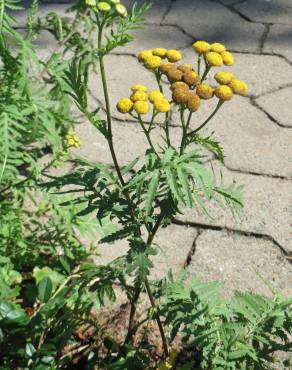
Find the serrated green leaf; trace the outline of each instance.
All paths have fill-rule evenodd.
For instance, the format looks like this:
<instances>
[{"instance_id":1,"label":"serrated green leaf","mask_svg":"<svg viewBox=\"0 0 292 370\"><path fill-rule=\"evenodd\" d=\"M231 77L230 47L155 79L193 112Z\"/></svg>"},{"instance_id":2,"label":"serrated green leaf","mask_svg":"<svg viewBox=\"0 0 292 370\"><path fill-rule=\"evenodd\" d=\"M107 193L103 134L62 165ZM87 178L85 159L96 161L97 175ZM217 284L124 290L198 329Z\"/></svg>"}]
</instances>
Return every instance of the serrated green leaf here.
<instances>
[{"instance_id":1,"label":"serrated green leaf","mask_svg":"<svg viewBox=\"0 0 292 370\"><path fill-rule=\"evenodd\" d=\"M160 172L158 169L153 172L153 174L151 180L149 184L149 188L147 193L146 200L145 204L146 216L150 215L151 211L153 207L152 204L155 197L157 188L158 188L160 176Z\"/></svg>"}]
</instances>

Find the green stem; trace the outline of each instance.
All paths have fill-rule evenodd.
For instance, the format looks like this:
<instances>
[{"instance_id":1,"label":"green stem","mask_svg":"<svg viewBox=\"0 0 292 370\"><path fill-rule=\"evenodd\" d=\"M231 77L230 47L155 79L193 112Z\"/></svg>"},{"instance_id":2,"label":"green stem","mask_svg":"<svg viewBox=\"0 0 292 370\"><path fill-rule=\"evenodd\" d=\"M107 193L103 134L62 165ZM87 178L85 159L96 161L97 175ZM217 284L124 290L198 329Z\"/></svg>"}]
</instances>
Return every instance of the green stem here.
<instances>
[{"instance_id":1,"label":"green stem","mask_svg":"<svg viewBox=\"0 0 292 370\"><path fill-rule=\"evenodd\" d=\"M165 128L166 140L168 147L171 147L171 144L169 130L169 113L167 112L165 116Z\"/></svg>"},{"instance_id":2,"label":"green stem","mask_svg":"<svg viewBox=\"0 0 292 370\"><path fill-rule=\"evenodd\" d=\"M155 302L147 277L145 279L146 292L147 291L151 304L152 307L155 313L156 319L160 333L162 340L163 347L164 351L164 355L166 359L167 358L169 353L168 351L168 347L166 338L164 332L162 323L160 319L159 312L157 311L157 307L155 303Z\"/></svg>"},{"instance_id":3,"label":"green stem","mask_svg":"<svg viewBox=\"0 0 292 370\"><path fill-rule=\"evenodd\" d=\"M180 107L180 116L183 132L181 141L180 150L180 155L182 154L187 134L186 126L184 114L184 109L181 105Z\"/></svg>"},{"instance_id":4,"label":"green stem","mask_svg":"<svg viewBox=\"0 0 292 370\"><path fill-rule=\"evenodd\" d=\"M211 66L207 64L206 63L206 67L201 80L201 83L205 80L208 74L211 69Z\"/></svg>"},{"instance_id":5,"label":"green stem","mask_svg":"<svg viewBox=\"0 0 292 370\"><path fill-rule=\"evenodd\" d=\"M150 134L149 130L146 129L144 124L141 118L140 114L138 114L138 119L141 125L146 137L149 144L154 153L156 154L158 158L160 158L157 152L156 151L154 146L151 140Z\"/></svg>"},{"instance_id":6,"label":"green stem","mask_svg":"<svg viewBox=\"0 0 292 370\"><path fill-rule=\"evenodd\" d=\"M108 142L110 151L119 180L124 189L125 183L117 159L113 143L112 125L111 114L111 110L109 101L109 97L107 84L105 70L104 62L103 60L104 56L102 54L99 59L100 72L102 81L104 95L106 111L107 120L108 134ZM127 201L130 211L133 222L135 221L135 217L134 208L131 200L129 195L127 191L123 191ZM102 23L98 29L98 49L100 50L102 47L102 34L104 23Z\"/></svg>"},{"instance_id":7,"label":"green stem","mask_svg":"<svg viewBox=\"0 0 292 370\"><path fill-rule=\"evenodd\" d=\"M209 117L196 129L186 134L189 136L190 136L196 133L200 130L205 126L207 125L209 121L210 121L220 108L223 105L224 101L220 99L215 109Z\"/></svg>"},{"instance_id":8,"label":"green stem","mask_svg":"<svg viewBox=\"0 0 292 370\"><path fill-rule=\"evenodd\" d=\"M163 93L163 88L161 82L161 75L159 71L155 71L154 73L156 78L157 83L159 87L160 92Z\"/></svg>"},{"instance_id":9,"label":"green stem","mask_svg":"<svg viewBox=\"0 0 292 370\"><path fill-rule=\"evenodd\" d=\"M111 111L110 108L108 91L106 79L105 70L103 59L103 54L99 59L100 71L102 79L106 109L107 120L108 124L108 130L109 136L108 141L111 154L118 177L122 186L124 187L125 183L122 175L120 169L116 156L113 144L112 131ZM159 316L157 315L156 319L162 339L165 355L167 358L168 352L167 345L163 328ZM148 238L149 244L151 244L156 233L163 219L163 215L157 220L156 224L151 232L151 234ZM128 193L124 192L128 203L131 214L133 222L136 222L136 220L131 199ZM147 279L146 277L145 282L146 289L152 306L155 307L155 302ZM102 49L102 34L104 23L99 25L98 40L98 49ZM136 304L134 304L134 314L136 310ZM148 133L143 124L142 126L146 131L148 137ZM140 292L136 294L138 298L140 293Z\"/></svg>"},{"instance_id":10,"label":"green stem","mask_svg":"<svg viewBox=\"0 0 292 370\"><path fill-rule=\"evenodd\" d=\"M200 75L201 63L201 57L203 56L199 55L198 58L198 64L197 69L198 75Z\"/></svg>"}]
</instances>

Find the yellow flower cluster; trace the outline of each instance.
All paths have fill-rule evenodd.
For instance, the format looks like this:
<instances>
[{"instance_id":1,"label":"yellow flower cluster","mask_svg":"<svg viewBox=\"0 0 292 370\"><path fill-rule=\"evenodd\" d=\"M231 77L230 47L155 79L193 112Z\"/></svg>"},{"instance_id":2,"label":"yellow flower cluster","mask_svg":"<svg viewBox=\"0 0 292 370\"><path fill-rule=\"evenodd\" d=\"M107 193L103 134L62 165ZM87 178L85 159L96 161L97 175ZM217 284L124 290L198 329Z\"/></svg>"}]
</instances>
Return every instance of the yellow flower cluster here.
<instances>
[{"instance_id":1,"label":"yellow flower cluster","mask_svg":"<svg viewBox=\"0 0 292 370\"><path fill-rule=\"evenodd\" d=\"M156 48L152 50L144 50L139 53L138 56L139 61L142 62L147 69L154 70L158 69L162 64L162 59L167 59L169 63L173 63L177 62L182 59L182 55L179 51L174 49L168 50L164 48Z\"/></svg>"},{"instance_id":2,"label":"yellow flower cluster","mask_svg":"<svg viewBox=\"0 0 292 370\"><path fill-rule=\"evenodd\" d=\"M189 64L184 64L177 66L173 63L168 62L166 63L161 65L159 69L161 73L166 75L169 81L169 82L173 83L178 82L183 82L190 87L193 87L197 85L200 81L200 77L197 72L193 70L192 66Z\"/></svg>"},{"instance_id":3,"label":"yellow flower cluster","mask_svg":"<svg viewBox=\"0 0 292 370\"><path fill-rule=\"evenodd\" d=\"M172 94L172 98L175 103L180 104L185 104L188 109L192 112L194 112L198 110L200 106L200 99L199 95L195 92L190 90L190 88L188 84L179 80L171 85Z\"/></svg>"},{"instance_id":4,"label":"yellow flower cluster","mask_svg":"<svg viewBox=\"0 0 292 370\"><path fill-rule=\"evenodd\" d=\"M233 93L238 95L245 96L248 94L248 87L246 83L244 81L236 79L235 75L232 73L224 71L221 71L216 73L214 77L217 82L221 85L226 85L230 87Z\"/></svg>"},{"instance_id":5,"label":"yellow flower cluster","mask_svg":"<svg viewBox=\"0 0 292 370\"><path fill-rule=\"evenodd\" d=\"M75 134L73 132L69 132L65 137L66 140L66 144L70 147L80 148L81 144L80 138Z\"/></svg>"},{"instance_id":6,"label":"yellow flower cluster","mask_svg":"<svg viewBox=\"0 0 292 370\"><path fill-rule=\"evenodd\" d=\"M118 111L124 114L129 113L133 110L137 113L141 115L149 113L149 106L148 101L152 103L155 111L161 113L165 113L169 111L171 107L169 102L162 93L158 90L154 90L149 92L146 86L139 84L137 84L131 87L132 93L130 98L123 98L117 102L117 107Z\"/></svg>"},{"instance_id":7,"label":"yellow flower cluster","mask_svg":"<svg viewBox=\"0 0 292 370\"><path fill-rule=\"evenodd\" d=\"M95 12L99 12L107 13L111 11L112 10L119 15L123 17L127 17L128 13L126 8L124 5L120 4L120 0L100 0L102 1L96 0L85 0L86 5L87 5L92 8Z\"/></svg>"},{"instance_id":8,"label":"yellow flower cluster","mask_svg":"<svg viewBox=\"0 0 292 370\"><path fill-rule=\"evenodd\" d=\"M234 58L232 54L228 51L227 51L225 46L222 44L217 42L210 44L208 42L204 41L197 41L192 45L195 51L200 55L204 55L205 59L209 66L219 67L223 65L223 64L229 66L230 66L234 64Z\"/></svg>"}]
</instances>

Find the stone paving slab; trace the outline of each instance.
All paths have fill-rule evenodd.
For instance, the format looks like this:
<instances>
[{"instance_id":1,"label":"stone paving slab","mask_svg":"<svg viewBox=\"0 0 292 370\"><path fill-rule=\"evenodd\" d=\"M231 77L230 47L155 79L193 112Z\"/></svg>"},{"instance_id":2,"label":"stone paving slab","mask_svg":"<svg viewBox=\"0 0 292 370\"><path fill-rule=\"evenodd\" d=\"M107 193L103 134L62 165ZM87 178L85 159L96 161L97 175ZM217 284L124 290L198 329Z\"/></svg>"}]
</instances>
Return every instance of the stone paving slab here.
<instances>
[{"instance_id":1,"label":"stone paving slab","mask_svg":"<svg viewBox=\"0 0 292 370\"><path fill-rule=\"evenodd\" d=\"M216 2L212 2L207 0L198 0L194 1L184 0L176 0L173 4L171 9L165 18L162 24L172 24L182 28L190 35L197 39L202 39L214 42L219 41L227 44L234 50L253 52L258 51L260 47L260 40L265 29L264 25L252 23L245 20L237 14L226 7Z\"/></svg>"},{"instance_id":2,"label":"stone paving slab","mask_svg":"<svg viewBox=\"0 0 292 370\"><path fill-rule=\"evenodd\" d=\"M257 99L256 101L269 115L283 126L288 127L292 127L292 87L288 87L277 91L273 93L265 95ZM290 137L290 132L287 130L281 130L284 132ZM290 145L291 147L292 138L290 138ZM290 154L290 158L292 158Z\"/></svg>"},{"instance_id":3,"label":"stone paving slab","mask_svg":"<svg viewBox=\"0 0 292 370\"><path fill-rule=\"evenodd\" d=\"M225 103L202 132L206 136L213 134L213 138L220 142L226 156L225 163L229 168L245 172L256 173L271 176L276 176L292 178L292 130L281 128L274 122L267 117L267 115L252 105L247 98L235 97L229 102ZM203 101L199 110L193 115L190 128L194 129L204 122L215 108L218 100L215 98L210 101ZM177 125L180 121L179 114L176 110L172 117L172 123ZM276 102L281 101L277 98Z\"/></svg>"},{"instance_id":4,"label":"stone paving slab","mask_svg":"<svg viewBox=\"0 0 292 370\"><path fill-rule=\"evenodd\" d=\"M197 210L191 209L186 209L183 215L178 216L179 220L187 223L196 224L196 223L224 228L239 230L240 232L253 233L267 237L274 241L287 252L292 252L292 230L291 226L292 212L292 192L291 181L272 178L265 176L258 176L230 171L213 161L212 165L219 180L219 170L222 171L224 182L227 185L235 181L237 185L244 185L244 207L239 218L234 218L230 212L226 212L216 205L209 204L208 210L213 219Z\"/></svg>"},{"instance_id":5,"label":"stone paving slab","mask_svg":"<svg viewBox=\"0 0 292 370\"><path fill-rule=\"evenodd\" d=\"M156 47L162 47L168 49L182 49L192 44L193 38L185 34L179 29L173 26L161 26L154 24L150 26L144 25L142 29L136 30L130 34L135 38L133 42L130 43L124 47L120 47L115 50L115 53L127 53L137 55L139 51L146 49L152 49Z\"/></svg>"},{"instance_id":6,"label":"stone paving slab","mask_svg":"<svg viewBox=\"0 0 292 370\"><path fill-rule=\"evenodd\" d=\"M290 0L248 0L234 6L235 9L239 10L242 14L250 19L255 22L267 23L284 24L288 24L292 25L292 4Z\"/></svg>"},{"instance_id":7,"label":"stone paving slab","mask_svg":"<svg viewBox=\"0 0 292 370\"><path fill-rule=\"evenodd\" d=\"M251 291L261 294L272 296L271 291L266 284L267 283L288 297L292 295L292 266L283 256L277 247L271 242L266 240L234 234L229 232L224 232L209 230L204 232L196 239L195 252L189 268L189 279L194 277L208 281L218 280L224 282L224 296L230 296L236 290Z\"/></svg>"},{"instance_id":8,"label":"stone paving slab","mask_svg":"<svg viewBox=\"0 0 292 370\"><path fill-rule=\"evenodd\" d=\"M292 25L281 25L275 24L277 25L271 25L263 50L264 52L278 54L284 56L292 64L292 49L291 45L292 35Z\"/></svg>"}]
</instances>

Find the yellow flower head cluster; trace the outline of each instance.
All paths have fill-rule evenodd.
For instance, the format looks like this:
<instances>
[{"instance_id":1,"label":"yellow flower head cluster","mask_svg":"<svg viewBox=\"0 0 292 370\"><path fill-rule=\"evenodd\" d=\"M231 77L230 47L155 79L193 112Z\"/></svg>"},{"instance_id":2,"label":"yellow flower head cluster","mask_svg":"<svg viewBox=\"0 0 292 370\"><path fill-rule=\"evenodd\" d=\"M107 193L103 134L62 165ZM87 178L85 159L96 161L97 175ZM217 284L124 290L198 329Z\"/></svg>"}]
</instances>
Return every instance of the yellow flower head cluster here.
<instances>
[{"instance_id":1,"label":"yellow flower head cluster","mask_svg":"<svg viewBox=\"0 0 292 370\"><path fill-rule=\"evenodd\" d=\"M190 64L184 64L177 66L173 63L168 62L166 63L161 65L159 69L162 74L165 74L168 79L170 83L181 82L183 82L190 87L195 87L200 81L200 77L197 72L195 72Z\"/></svg>"},{"instance_id":2,"label":"yellow flower head cluster","mask_svg":"<svg viewBox=\"0 0 292 370\"><path fill-rule=\"evenodd\" d=\"M120 0L85 0L86 5L90 7L96 12L107 13L111 11L117 15L124 17L127 17L128 13L126 8L124 5L120 4Z\"/></svg>"},{"instance_id":3,"label":"yellow flower head cluster","mask_svg":"<svg viewBox=\"0 0 292 370\"><path fill-rule=\"evenodd\" d=\"M244 81L236 79L236 76L232 73L224 71L220 71L215 74L215 79L220 85L224 85L229 87L232 91L232 93L237 95L246 96L248 93L248 87L246 83ZM225 99L228 100L230 99Z\"/></svg>"},{"instance_id":4,"label":"yellow flower head cluster","mask_svg":"<svg viewBox=\"0 0 292 370\"><path fill-rule=\"evenodd\" d=\"M149 101L153 104L154 110L160 113L165 113L169 111L171 107L169 102L161 92L157 90L154 90L149 92L146 86L139 84L137 84L131 87L132 93L129 98L123 98L118 101L117 106L118 111L122 113L130 113L133 109L137 113L141 115L149 113Z\"/></svg>"},{"instance_id":5,"label":"yellow flower head cluster","mask_svg":"<svg viewBox=\"0 0 292 370\"><path fill-rule=\"evenodd\" d=\"M194 50L200 55L204 55L205 59L209 66L213 66L218 67L222 66L223 64L226 65L230 66L234 64L234 58L232 54L228 51L227 51L225 46L222 44L217 42L210 44L208 42L204 41L198 41L193 44L193 46Z\"/></svg>"},{"instance_id":6,"label":"yellow flower head cluster","mask_svg":"<svg viewBox=\"0 0 292 370\"><path fill-rule=\"evenodd\" d=\"M158 69L163 63L162 60L167 58L168 62L173 63L177 62L182 59L182 55L179 51L174 49L168 50L164 48L156 48L152 50L144 50L139 53L138 56L139 61L142 62L147 69L154 70Z\"/></svg>"},{"instance_id":7,"label":"yellow flower head cluster","mask_svg":"<svg viewBox=\"0 0 292 370\"><path fill-rule=\"evenodd\" d=\"M73 132L69 132L65 137L66 140L66 144L70 147L80 148L81 144L80 138L75 134Z\"/></svg>"},{"instance_id":8,"label":"yellow flower head cluster","mask_svg":"<svg viewBox=\"0 0 292 370\"><path fill-rule=\"evenodd\" d=\"M172 91L172 97L173 101L177 104L185 104L186 107L192 112L194 112L198 110L200 106L200 99L199 95L195 92L191 90L188 84L182 81L178 81L178 82L173 83L170 88Z\"/></svg>"}]
</instances>

